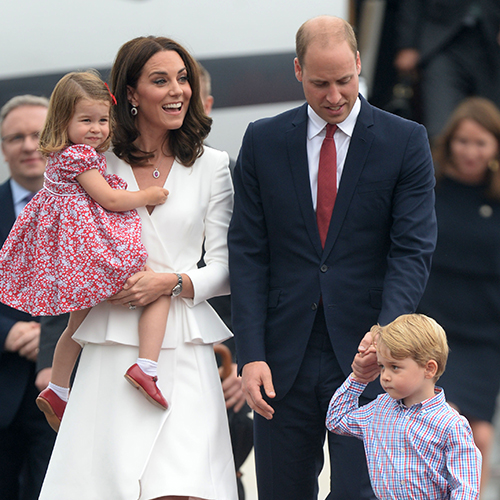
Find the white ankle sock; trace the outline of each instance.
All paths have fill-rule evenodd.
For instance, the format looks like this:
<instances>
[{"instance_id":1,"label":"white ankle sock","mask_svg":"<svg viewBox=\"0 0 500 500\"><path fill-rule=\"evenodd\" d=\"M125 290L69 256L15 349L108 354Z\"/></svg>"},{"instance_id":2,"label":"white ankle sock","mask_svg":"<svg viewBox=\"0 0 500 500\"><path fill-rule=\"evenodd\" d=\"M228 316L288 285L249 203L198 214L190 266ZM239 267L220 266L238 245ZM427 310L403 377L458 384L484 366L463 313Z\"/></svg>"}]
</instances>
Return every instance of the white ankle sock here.
<instances>
[{"instance_id":1,"label":"white ankle sock","mask_svg":"<svg viewBox=\"0 0 500 500\"><path fill-rule=\"evenodd\" d=\"M136 362L141 370L147 375L152 377L157 376L157 362L155 362L149 359L143 358L138 358Z\"/></svg>"},{"instance_id":2,"label":"white ankle sock","mask_svg":"<svg viewBox=\"0 0 500 500\"><path fill-rule=\"evenodd\" d=\"M69 388L66 388L58 386L50 382L49 383L48 388L49 388L61 399L66 402L68 401L69 397Z\"/></svg>"}]
</instances>

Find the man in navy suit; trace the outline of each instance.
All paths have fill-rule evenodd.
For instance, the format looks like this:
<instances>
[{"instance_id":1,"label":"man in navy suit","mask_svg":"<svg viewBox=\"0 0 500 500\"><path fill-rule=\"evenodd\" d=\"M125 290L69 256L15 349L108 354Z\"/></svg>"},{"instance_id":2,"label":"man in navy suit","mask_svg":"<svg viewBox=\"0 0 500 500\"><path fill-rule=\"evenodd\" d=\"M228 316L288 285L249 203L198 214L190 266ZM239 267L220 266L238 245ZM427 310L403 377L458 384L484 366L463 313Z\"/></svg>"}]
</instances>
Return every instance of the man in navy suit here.
<instances>
[{"instance_id":1,"label":"man in navy suit","mask_svg":"<svg viewBox=\"0 0 500 500\"><path fill-rule=\"evenodd\" d=\"M35 402L39 390L35 386L35 365L39 349L40 325L38 319L0 303L0 499L5 500L36 500L39 494L56 435L48 425L44 416L37 408ZM38 151L38 136L44 124L47 111L48 101L44 98L33 96L18 96L6 103L0 112L0 128L3 154L10 171L11 178L0 186L0 245L4 243L16 218L30 197L42 187L45 168L45 160Z\"/></svg>"},{"instance_id":2,"label":"man in navy suit","mask_svg":"<svg viewBox=\"0 0 500 500\"><path fill-rule=\"evenodd\" d=\"M374 354L362 355L372 339L368 331L376 322L385 325L399 315L415 311L425 286L436 239L433 167L425 127L371 107L358 93L361 65L354 32L349 24L337 17L323 16L308 21L297 31L295 73L303 88L307 103L275 117L249 124L235 168L235 205L228 238L234 328L239 366L248 403L255 412L255 447L259 500L309 500L317 497L317 478L323 465L326 411L332 394L350 372L353 357L359 349L355 362L365 373L379 371ZM328 434L331 468L331 500L374 498L369 485L362 443L357 440ZM335 124L337 196L323 245L316 218L319 158L327 124ZM364 395L374 397L381 388L371 383Z\"/></svg>"}]
</instances>

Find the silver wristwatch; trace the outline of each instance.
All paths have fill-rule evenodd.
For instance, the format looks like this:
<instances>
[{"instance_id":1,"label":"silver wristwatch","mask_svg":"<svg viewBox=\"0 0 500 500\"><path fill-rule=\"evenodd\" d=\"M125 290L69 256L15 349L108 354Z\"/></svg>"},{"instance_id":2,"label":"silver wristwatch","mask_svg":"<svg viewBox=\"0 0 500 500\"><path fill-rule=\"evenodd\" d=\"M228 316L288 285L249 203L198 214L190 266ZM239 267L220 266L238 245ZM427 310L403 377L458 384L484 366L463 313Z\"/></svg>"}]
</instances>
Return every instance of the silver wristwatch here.
<instances>
[{"instance_id":1,"label":"silver wristwatch","mask_svg":"<svg viewBox=\"0 0 500 500\"><path fill-rule=\"evenodd\" d=\"M171 295L174 297L176 297L181 294L182 290L182 283L183 283L181 274L175 273L178 279L178 281L177 283L172 290Z\"/></svg>"}]
</instances>

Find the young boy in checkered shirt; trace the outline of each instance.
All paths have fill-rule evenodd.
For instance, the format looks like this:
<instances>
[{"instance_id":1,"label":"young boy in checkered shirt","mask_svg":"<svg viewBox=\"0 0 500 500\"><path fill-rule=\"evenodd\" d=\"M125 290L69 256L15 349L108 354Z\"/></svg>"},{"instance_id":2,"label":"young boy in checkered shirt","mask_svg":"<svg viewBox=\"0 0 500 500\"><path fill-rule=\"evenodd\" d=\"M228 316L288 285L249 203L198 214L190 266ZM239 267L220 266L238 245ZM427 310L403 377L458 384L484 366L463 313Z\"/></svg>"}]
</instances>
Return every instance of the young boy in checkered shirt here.
<instances>
[{"instance_id":1,"label":"young boy in checkered shirt","mask_svg":"<svg viewBox=\"0 0 500 500\"><path fill-rule=\"evenodd\" d=\"M358 400L366 385L377 378L379 374L367 375L360 373L353 362L354 371L332 397L327 415L326 424L329 430L338 434L353 436L363 440L373 489L380 500L402 500L479 499L481 455L474 443L471 429L466 419L447 404L443 389L435 385L445 368L448 354L446 335L442 327L431 318L418 314L408 314L399 317L386 327L372 327L373 342L370 348L355 356L365 356L375 351L380 369L380 382L386 392L370 403L360 407Z\"/></svg>"}]
</instances>

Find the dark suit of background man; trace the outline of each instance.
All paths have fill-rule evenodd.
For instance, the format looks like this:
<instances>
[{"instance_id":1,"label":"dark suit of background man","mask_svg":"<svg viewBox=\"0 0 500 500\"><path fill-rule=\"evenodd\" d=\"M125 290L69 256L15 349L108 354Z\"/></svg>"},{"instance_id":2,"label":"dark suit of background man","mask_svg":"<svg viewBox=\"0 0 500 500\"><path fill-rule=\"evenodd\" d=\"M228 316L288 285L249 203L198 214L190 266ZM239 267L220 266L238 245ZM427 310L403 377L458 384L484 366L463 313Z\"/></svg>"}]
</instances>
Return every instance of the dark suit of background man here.
<instances>
[{"instance_id":1,"label":"dark suit of background man","mask_svg":"<svg viewBox=\"0 0 500 500\"><path fill-rule=\"evenodd\" d=\"M35 400L39 392L35 385L35 364L39 347L40 325L37 319L0 303L0 499L5 500L37 500L56 435L48 425L42 412L36 407ZM38 136L44 124L48 103L46 99L33 96L18 96L6 103L0 112L0 128L3 154L10 171L10 179L0 186L0 246L4 243L17 216L27 202L26 197L35 193L43 186L43 176L45 169L45 161L38 151Z\"/></svg>"},{"instance_id":2,"label":"dark suit of background man","mask_svg":"<svg viewBox=\"0 0 500 500\"><path fill-rule=\"evenodd\" d=\"M234 333L247 401L255 411L255 446L259 500L309 500L317 497L317 477L322 467L326 409L332 395L351 370L351 363L361 341L371 342L371 334L364 335L376 322L385 325L400 314L414 311L424 290L436 238L433 167L425 127L371 107L357 92L361 65L352 28L340 18L324 16L307 21L297 33L296 77L302 82L307 104L277 116L249 124L235 168L235 206L229 232L229 247ZM329 499L375 498L368 485L362 442L329 434L332 484ZM315 211L319 154L327 123L339 124L335 136L339 185L326 242L322 249ZM361 370L378 372L374 354L356 358ZM372 384L363 394L374 397L380 387Z\"/></svg>"},{"instance_id":3,"label":"dark suit of background man","mask_svg":"<svg viewBox=\"0 0 500 500\"><path fill-rule=\"evenodd\" d=\"M400 0L397 24L399 51L394 62L398 70L403 73L413 71L418 67L420 71L421 98L423 109L423 123L428 128L429 136L434 139L442 130L446 122L458 104L466 97L476 95L488 98L500 106L500 2L496 0Z\"/></svg>"}]
</instances>

